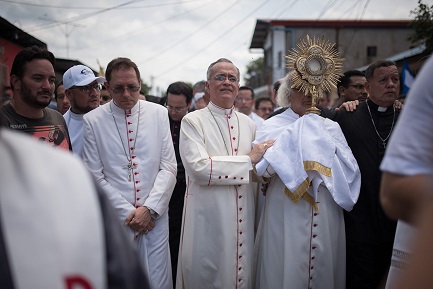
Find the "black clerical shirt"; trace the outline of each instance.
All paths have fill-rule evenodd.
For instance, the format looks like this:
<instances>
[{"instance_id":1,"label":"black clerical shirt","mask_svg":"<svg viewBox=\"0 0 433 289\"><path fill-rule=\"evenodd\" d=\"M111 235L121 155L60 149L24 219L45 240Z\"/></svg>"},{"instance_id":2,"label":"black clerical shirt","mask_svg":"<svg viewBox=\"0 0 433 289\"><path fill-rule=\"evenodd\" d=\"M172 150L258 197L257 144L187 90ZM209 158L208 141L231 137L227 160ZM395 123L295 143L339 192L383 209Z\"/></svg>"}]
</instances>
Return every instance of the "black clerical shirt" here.
<instances>
[{"instance_id":1,"label":"black clerical shirt","mask_svg":"<svg viewBox=\"0 0 433 289\"><path fill-rule=\"evenodd\" d=\"M375 244L392 241L394 237L396 226L396 222L389 219L385 214L381 206L379 196L381 177L381 172L379 168L385 152L386 147L384 146L389 140L388 135L395 126L399 113L397 109L394 114L393 106L388 107L385 111L379 111L379 106L369 100L360 104L354 112L348 112L343 109L337 112L333 118L333 120L339 123L349 145L359 166L361 173L361 189L358 201L351 212L345 212L346 238L357 241ZM370 114L367 107L369 104ZM376 134L379 133L380 137Z\"/></svg>"}]
</instances>

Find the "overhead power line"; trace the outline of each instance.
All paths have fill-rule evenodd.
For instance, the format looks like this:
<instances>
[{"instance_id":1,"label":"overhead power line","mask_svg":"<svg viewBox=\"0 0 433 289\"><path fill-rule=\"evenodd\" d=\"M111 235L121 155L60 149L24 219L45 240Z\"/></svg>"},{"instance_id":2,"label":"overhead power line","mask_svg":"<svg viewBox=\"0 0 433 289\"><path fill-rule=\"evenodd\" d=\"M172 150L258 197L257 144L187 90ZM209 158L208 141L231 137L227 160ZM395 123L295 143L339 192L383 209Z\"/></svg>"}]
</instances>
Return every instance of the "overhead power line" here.
<instances>
[{"instance_id":1,"label":"overhead power line","mask_svg":"<svg viewBox=\"0 0 433 289\"><path fill-rule=\"evenodd\" d=\"M189 61L194 58L199 54L206 50L209 47L215 43L223 37L227 35L227 33L233 30L232 27L236 27L237 26L246 20L257 11L270 1L271 0L266 0L256 8L232 26L228 28L228 29L224 31L216 38L201 49L200 50L196 52L191 56L174 65L168 69L161 73L156 76L156 78L160 77L165 74L181 67L181 65Z\"/></svg>"},{"instance_id":2,"label":"overhead power line","mask_svg":"<svg viewBox=\"0 0 433 289\"><path fill-rule=\"evenodd\" d=\"M54 5L43 4L39 4L27 2L20 2L8 0L0 0L0 2L13 3L13 4L29 6L45 8L65 9L68 10L99 10L104 9L107 7L102 7L76 6ZM153 4L149 5L135 6L123 7L119 7L119 9L128 9L147 8L158 7L182 4L194 2L199 2L203 0L190 0L188 1L181 1L166 3Z\"/></svg>"}]
</instances>

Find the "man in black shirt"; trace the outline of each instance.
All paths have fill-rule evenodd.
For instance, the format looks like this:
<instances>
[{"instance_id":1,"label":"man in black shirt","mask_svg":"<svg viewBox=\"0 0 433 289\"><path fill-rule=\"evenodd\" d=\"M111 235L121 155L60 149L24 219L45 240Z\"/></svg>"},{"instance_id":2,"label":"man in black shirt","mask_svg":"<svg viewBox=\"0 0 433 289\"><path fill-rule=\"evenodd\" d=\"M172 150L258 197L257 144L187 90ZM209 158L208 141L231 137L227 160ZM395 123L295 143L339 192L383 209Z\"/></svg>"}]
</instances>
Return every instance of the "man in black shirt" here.
<instances>
[{"instance_id":1,"label":"man in black shirt","mask_svg":"<svg viewBox=\"0 0 433 289\"><path fill-rule=\"evenodd\" d=\"M190 86L183 82L176 82L171 84L170 84L167 90L167 101L166 105L168 112L172 137L177 163L177 168L176 185L173 191L169 204L169 209L168 213L169 217L169 240L172 268L172 273L174 284L176 279L178 255L184 202L184 196L186 188L185 171L179 152L179 139L181 123L182 119L187 113L191 103L193 95L193 91Z\"/></svg>"},{"instance_id":2,"label":"man in black shirt","mask_svg":"<svg viewBox=\"0 0 433 289\"><path fill-rule=\"evenodd\" d=\"M349 145L358 163L361 173L361 189L358 201L351 212L345 212L345 217L347 252L346 287L351 289L362 288L376 288L384 281L390 262L396 226L396 222L388 219L384 213L379 200L379 191L381 179L381 174L379 167L385 152L386 146L399 115L399 110L395 108L394 103L399 94L400 80L396 64L391 61L378 61L369 66L365 75L367 81L365 86L370 98L360 104L354 112L348 112L344 110L339 110L333 119L339 123Z\"/></svg>"}]
</instances>

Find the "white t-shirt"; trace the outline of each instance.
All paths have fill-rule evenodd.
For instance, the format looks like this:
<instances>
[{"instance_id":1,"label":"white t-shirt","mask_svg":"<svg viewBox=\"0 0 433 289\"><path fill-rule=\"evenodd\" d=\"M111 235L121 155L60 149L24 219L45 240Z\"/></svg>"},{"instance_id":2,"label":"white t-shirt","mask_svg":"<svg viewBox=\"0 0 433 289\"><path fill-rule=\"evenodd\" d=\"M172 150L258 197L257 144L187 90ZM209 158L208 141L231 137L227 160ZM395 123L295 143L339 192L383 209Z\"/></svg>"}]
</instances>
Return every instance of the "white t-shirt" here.
<instances>
[{"instance_id":1,"label":"white t-shirt","mask_svg":"<svg viewBox=\"0 0 433 289\"><path fill-rule=\"evenodd\" d=\"M67 125L72 146L73 153L77 155L81 158L82 157L83 145L83 118L84 114L79 114L73 113L70 108L63 116L65 119Z\"/></svg>"}]
</instances>

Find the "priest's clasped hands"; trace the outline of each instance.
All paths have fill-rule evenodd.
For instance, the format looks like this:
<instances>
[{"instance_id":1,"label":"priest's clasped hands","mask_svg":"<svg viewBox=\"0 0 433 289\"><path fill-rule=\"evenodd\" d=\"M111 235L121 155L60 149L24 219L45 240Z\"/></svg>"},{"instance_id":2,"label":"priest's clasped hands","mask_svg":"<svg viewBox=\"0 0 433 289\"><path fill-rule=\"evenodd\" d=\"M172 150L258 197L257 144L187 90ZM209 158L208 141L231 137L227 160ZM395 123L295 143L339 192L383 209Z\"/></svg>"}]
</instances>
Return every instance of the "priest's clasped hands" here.
<instances>
[{"instance_id":1,"label":"priest's clasped hands","mask_svg":"<svg viewBox=\"0 0 433 289\"><path fill-rule=\"evenodd\" d=\"M143 233L145 234L152 230L155 226L155 222L151 217L151 215L148 208L144 207L139 207L136 209L126 218L125 225L127 225L134 231L138 233Z\"/></svg>"}]
</instances>

